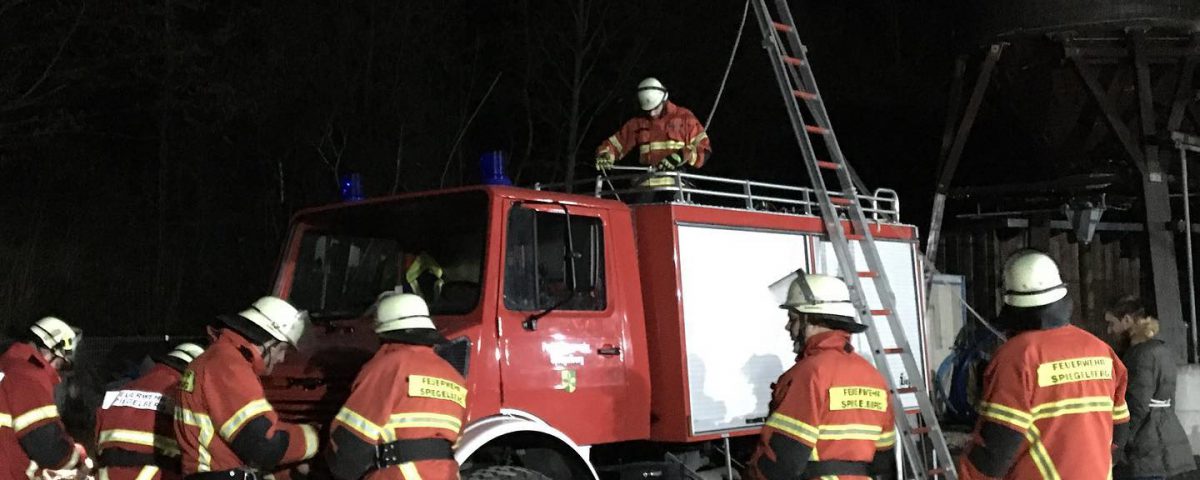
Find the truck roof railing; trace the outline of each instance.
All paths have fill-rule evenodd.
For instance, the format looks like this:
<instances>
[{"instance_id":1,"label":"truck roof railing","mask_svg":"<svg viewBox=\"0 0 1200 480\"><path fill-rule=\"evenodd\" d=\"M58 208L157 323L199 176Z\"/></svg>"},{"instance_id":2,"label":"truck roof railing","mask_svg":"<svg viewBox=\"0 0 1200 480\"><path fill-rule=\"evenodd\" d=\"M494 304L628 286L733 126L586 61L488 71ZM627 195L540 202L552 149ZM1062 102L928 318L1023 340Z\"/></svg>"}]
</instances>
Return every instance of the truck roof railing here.
<instances>
[{"instance_id":1,"label":"truck roof railing","mask_svg":"<svg viewBox=\"0 0 1200 480\"><path fill-rule=\"evenodd\" d=\"M656 172L646 167L612 166L609 171L614 173L602 172L593 179L571 182L575 192L591 186L596 197L620 199L627 202L647 192L671 192L675 195L667 202L799 215L820 215L815 189L809 188L760 182L744 179L735 179L674 171ZM879 188L870 194L858 194L863 212L878 222L899 223L900 202L895 189ZM566 183L536 183L534 189L560 191L565 190ZM653 187L641 186L650 177L662 184ZM837 206L838 211L844 211L845 207Z\"/></svg>"}]
</instances>

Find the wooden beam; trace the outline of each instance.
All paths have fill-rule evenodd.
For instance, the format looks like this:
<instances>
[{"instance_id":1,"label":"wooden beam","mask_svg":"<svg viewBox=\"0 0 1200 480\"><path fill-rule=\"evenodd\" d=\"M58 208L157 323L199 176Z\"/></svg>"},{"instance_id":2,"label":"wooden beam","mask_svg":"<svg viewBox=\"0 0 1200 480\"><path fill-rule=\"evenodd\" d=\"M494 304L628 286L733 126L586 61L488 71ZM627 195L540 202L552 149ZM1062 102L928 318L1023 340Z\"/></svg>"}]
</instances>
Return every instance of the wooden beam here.
<instances>
[{"instance_id":1,"label":"wooden beam","mask_svg":"<svg viewBox=\"0 0 1200 480\"><path fill-rule=\"evenodd\" d=\"M1139 144L1121 118L1120 113L1111 99L1107 97L1104 89L1084 58L1077 56L1072 56L1068 53L1076 70L1108 120L1111 127L1134 164L1142 173L1146 174L1146 168L1142 151Z\"/></svg>"}]
</instances>

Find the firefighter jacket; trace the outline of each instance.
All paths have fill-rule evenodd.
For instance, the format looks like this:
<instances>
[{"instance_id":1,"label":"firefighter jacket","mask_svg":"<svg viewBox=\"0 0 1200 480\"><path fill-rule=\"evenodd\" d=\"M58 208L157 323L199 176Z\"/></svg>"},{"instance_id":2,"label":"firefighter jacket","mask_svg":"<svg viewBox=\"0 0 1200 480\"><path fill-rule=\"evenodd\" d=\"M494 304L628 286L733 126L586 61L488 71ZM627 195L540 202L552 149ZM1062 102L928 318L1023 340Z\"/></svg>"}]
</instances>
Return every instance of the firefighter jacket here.
<instances>
[{"instance_id":1,"label":"firefighter jacket","mask_svg":"<svg viewBox=\"0 0 1200 480\"><path fill-rule=\"evenodd\" d=\"M1110 477L1114 443L1121 445L1129 415L1125 400L1126 370L1113 351L1107 344L1075 326L1068 325L1051 329L1026 331L1011 338L999 348L985 372L979 422L972 442L959 460L959 474L962 479L986 478L1092 480Z\"/></svg>"},{"instance_id":2,"label":"firefighter jacket","mask_svg":"<svg viewBox=\"0 0 1200 480\"><path fill-rule=\"evenodd\" d=\"M856 354L850 344L850 333L837 330L808 337L802 358L780 377L774 386L769 415L749 467L752 479L797 479L824 478L828 475L843 479L867 479L869 475L887 475L894 471L894 446L896 441L890 393L882 376L867 360Z\"/></svg>"},{"instance_id":3,"label":"firefighter jacket","mask_svg":"<svg viewBox=\"0 0 1200 480\"><path fill-rule=\"evenodd\" d=\"M429 346L386 341L373 358L365 364L353 384L350 396L332 424L328 464L335 477L341 479L358 479L365 473L367 479L458 479L458 465L453 458L451 447L457 442L466 414L467 393L464 377Z\"/></svg>"},{"instance_id":4,"label":"firefighter jacket","mask_svg":"<svg viewBox=\"0 0 1200 480\"><path fill-rule=\"evenodd\" d=\"M31 478L38 468L58 470L76 468L84 459L76 448L76 443L67 433L54 400L54 388L61 381L57 370L47 363L42 355L30 343L14 343L0 357L0 478L11 479Z\"/></svg>"},{"instance_id":5,"label":"firefighter jacket","mask_svg":"<svg viewBox=\"0 0 1200 480\"><path fill-rule=\"evenodd\" d=\"M259 378L265 370L263 359L256 345L232 330L223 329L212 346L191 363L180 379L174 425L176 439L180 448L183 474L237 470L270 472L279 465L306 460L315 455L318 445L316 429L309 425L283 423L265 397Z\"/></svg>"},{"instance_id":6,"label":"firefighter jacket","mask_svg":"<svg viewBox=\"0 0 1200 480\"><path fill-rule=\"evenodd\" d=\"M658 164L665 158L674 152L682 150L684 163L696 168L702 167L711 147L703 126L691 111L667 101L661 114L656 118L640 115L627 121L618 132L606 139L597 149L597 156L608 154L615 160L619 160L636 147L639 153L639 161L642 165L653 166Z\"/></svg>"},{"instance_id":7,"label":"firefighter jacket","mask_svg":"<svg viewBox=\"0 0 1200 480\"><path fill-rule=\"evenodd\" d=\"M179 479L179 448L173 433L173 416L177 384L181 374L180 370L164 363L158 363L145 374L118 390L108 391L96 413L96 444L99 454L100 477L113 480Z\"/></svg>"}]
</instances>

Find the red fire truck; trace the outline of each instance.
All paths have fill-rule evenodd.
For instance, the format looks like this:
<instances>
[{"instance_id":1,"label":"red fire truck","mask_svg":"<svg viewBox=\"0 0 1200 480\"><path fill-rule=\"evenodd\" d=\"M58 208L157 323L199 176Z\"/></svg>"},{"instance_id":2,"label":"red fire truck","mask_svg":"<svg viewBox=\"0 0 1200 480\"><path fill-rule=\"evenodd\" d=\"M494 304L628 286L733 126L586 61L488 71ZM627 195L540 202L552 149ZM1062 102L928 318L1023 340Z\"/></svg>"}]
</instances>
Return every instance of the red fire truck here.
<instances>
[{"instance_id":1,"label":"red fire truck","mask_svg":"<svg viewBox=\"0 0 1200 480\"><path fill-rule=\"evenodd\" d=\"M359 367L378 346L371 325L371 306L383 292L417 290L429 301L439 330L459 348L450 360L468 371L469 419L455 453L465 478L696 478L715 478L744 461L767 414L771 383L796 360L785 326L786 318L767 286L801 267L810 272L837 274L836 258L825 237L811 189L687 174L676 174L670 202L631 205L609 198L622 193L597 179L594 195L500 186L476 186L393 196L310 209L296 215L278 269L275 292L310 312L314 325L301 344L301 352L267 379L269 398L284 415L298 421L327 423L339 408ZM861 198L868 215L910 339L920 339L918 360L924 360L923 293L915 227L899 223L899 203L893 191L881 190ZM434 275L410 275L418 258Z\"/></svg>"}]
</instances>

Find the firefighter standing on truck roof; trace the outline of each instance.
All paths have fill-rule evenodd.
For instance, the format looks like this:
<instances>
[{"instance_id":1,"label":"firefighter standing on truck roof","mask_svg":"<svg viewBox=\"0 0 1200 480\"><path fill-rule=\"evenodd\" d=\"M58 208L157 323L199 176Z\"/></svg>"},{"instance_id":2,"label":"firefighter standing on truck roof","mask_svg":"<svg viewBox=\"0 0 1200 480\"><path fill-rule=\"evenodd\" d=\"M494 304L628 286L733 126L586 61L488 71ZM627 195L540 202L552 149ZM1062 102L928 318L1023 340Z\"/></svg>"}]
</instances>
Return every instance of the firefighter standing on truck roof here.
<instances>
[{"instance_id":1,"label":"firefighter standing on truck roof","mask_svg":"<svg viewBox=\"0 0 1200 480\"><path fill-rule=\"evenodd\" d=\"M12 344L0 357L0 478L11 479L33 478L40 470L76 470L77 478L87 477L90 462L83 447L70 437L60 417L54 398L54 389L60 382L59 372L72 368L81 332L58 318L46 317L33 323L23 340Z\"/></svg>"},{"instance_id":2,"label":"firefighter standing on truck roof","mask_svg":"<svg viewBox=\"0 0 1200 480\"><path fill-rule=\"evenodd\" d=\"M376 309L376 329L382 344L375 356L364 365L353 384L350 396L332 424L328 464L335 478L346 480L363 477L373 479L440 479L457 478L459 466L453 457L453 445L457 442L466 413L467 392L463 376L435 352L433 347L446 341L436 330L425 301L414 294L399 294L383 298Z\"/></svg>"},{"instance_id":3,"label":"firefighter standing on truck roof","mask_svg":"<svg viewBox=\"0 0 1200 480\"><path fill-rule=\"evenodd\" d=\"M788 311L787 327L800 357L797 363L780 377L773 387L770 413L749 466L751 477L762 479L805 479L832 476L843 479L865 479L872 475L888 478L895 474L895 435L890 394L882 376L867 360L856 354L850 343L852 334L864 332L867 326L857 322L847 286L839 278L823 275L808 275L800 270L788 289L786 301L780 307Z\"/></svg>"},{"instance_id":4,"label":"firefighter standing on truck roof","mask_svg":"<svg viewBox=\"0 0 1200 480\"><path fill-rule=\"evenodd\" d=\"M260 479L280 465L306 460L315 455L319 444L316 431L313 426L283 423L265 397L259 377L269 374L276 365L283 361L288 348L294 348L304 331L308 316L280 298L268 296L260 299L238 315L224 317L225 328L218 330L216 341L199 357L191 363L180 379L174 425L176 439L180 446L182 468L185 478L192 480L217 479Z\"/></svg>"},{"instance_id":5,"label":"firefighter standing on truck roof","mask_svg":"<svg viewBox=\"0 0 1200 480\"><path fill-rule=\"evenodd\" d=\"M607 169L636 147L639 153L639 163L663 171L680 169L685 165L695 168L701 168L711 151L709 140L702 124L691 111L669 101L667 89L657 79L650 77L639 83L637 93L640 108L645 115L632 118L623 125L620 130L601 143L596 152L595 166L597 170ZM674 184L673 179L668 177L653 178L642 186L661 186Z\"/></svg>"},{"instance_id":6,"label":"firefighter standing on truck roof","mask_svg":"<svg viewBox=\"0 0 1200 480\"><path fill-rule=\"evenodd\" d=\"M177 387L181 375L191 362L203 352L203 348L193 343L182 343L157 360L156 364L144 375L116 390L106 392L104 399L96 414L96 423L99 475L104 480L169 480L181 478L179 458L180 454L173 430L173 414Z\"/></svg>"},{"instance_id":7,"label":"firefighter standing on truck roof","mask_svg":"<svg viewBox=\"0 0 1200 480\"><path fill-rule=\"evenodd\" d=\"M973 440L959 460L959 478L1054 479L1110 479L1112 451L1123 447L1128 431L1129 413L1125 402L1126 370L1110 346L1083 330L1069 324L1073 305L1054 261L1042 252L1024 249L1010 257L1004 269L1004 305L999 321L1014 334L997 350L985 373L980 418Z\"/></svg>"}]
</instances>

